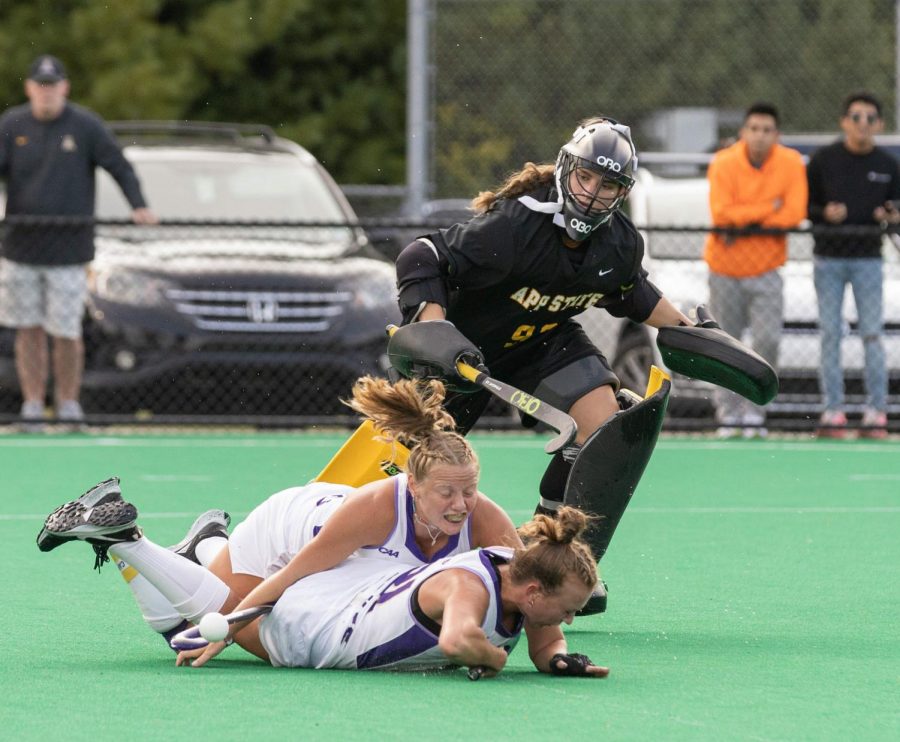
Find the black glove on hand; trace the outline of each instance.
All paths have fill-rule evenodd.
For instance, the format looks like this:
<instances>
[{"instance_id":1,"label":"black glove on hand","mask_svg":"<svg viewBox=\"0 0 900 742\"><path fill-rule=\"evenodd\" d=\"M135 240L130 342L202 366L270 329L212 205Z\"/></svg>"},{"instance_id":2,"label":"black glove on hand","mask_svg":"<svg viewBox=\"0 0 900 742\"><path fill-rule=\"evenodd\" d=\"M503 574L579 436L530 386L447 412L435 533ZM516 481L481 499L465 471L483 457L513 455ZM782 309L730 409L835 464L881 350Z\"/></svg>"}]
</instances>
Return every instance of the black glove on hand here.
<instances>
[{"instance_id":1,"label":"black glove on hand","mask_svg":"<svg viewBox=\"0 0 900 742\"><path fill-rule=\"evenodd\" d=\"M457 330L451 322L444 320L434 320L414 323L395 329L388 342L388 355L392 366L406 378L442 379L450 390L469 392L477 391L481 388L459 376L456 365L460 360L486 373L484 357L476 346Z\"/></svg>"},{"instance_id":2,"label":"black glove on hand","mask_svg":"<svg viewBox=\"0 0 900 742\"><path fill-rule=\"evenodd\" d=\"M564 676L588 676L587 668L594 664L587 655L579 654L570 654L556 653L550 661L551 672L555 675ZM557 666L561 662L565 663L564 667Z\"/></svg>"}]
</instances>

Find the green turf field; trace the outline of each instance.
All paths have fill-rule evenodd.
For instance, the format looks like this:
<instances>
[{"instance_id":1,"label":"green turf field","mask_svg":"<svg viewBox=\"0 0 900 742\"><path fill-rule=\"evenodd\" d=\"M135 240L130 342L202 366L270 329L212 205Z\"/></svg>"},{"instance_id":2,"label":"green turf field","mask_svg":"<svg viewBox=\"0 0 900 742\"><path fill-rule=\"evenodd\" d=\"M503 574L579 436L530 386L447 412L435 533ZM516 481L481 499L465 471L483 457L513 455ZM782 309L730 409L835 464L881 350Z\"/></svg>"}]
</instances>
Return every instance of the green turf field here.
<instances>
[{"instance_id":1,"label":"green turf field","mask_svg":"<svg viewBox=\"0 0 900 742\"><path fill-rule=\"evenodd\" d=\"M534 673L522 642L501 677L472 684L461 671L427 675L271 669L233 646L208 670L174 668L174 655L143 623L113 564L96 575L89 546L70 543L49 554L39 553L33 541L47 512L109 475L121 476L124 495L138 505L147 535L164 544L179 540L197 512L223 506L238 519L270 492L309 480L336 450L345 435L262 434L252 435L0 437L0 559L3 577L0 724L5 739L118 740L279 739L464 740L900 740L900 448L897 443L789 441L716 442L700 439L663 438L601 568L611 594L608 614L578 620L567 631L571 648L613 668L607 680L560 679ZM472 436L483 463L482 487L518 521L529 518L546 458L535 436Z\"/></svg>"}]
</instances>

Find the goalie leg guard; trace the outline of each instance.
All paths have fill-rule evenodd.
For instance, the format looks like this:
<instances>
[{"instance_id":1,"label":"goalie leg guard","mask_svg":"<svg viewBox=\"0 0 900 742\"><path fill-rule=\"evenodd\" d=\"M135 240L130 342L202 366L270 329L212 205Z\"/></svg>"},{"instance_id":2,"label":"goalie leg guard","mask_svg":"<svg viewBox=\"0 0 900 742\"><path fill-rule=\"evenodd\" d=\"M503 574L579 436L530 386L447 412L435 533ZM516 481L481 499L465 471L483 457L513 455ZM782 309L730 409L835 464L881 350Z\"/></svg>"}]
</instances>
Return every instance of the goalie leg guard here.
<instances>
[{"instance_id":1,"label":"goalie leg guard","mask_svg":"<svg viewBox=\"0 0 900 742\"><path fill-rule=\"evenodd\" d=\"M399 442L389 443L381 440L371 420L365 420L338 451L331 460L313 481L343 484L354 487L359 487L366 483L393 476L402 471L406 464L409 454L409 449Z\"/></svg>"},{"instance_id":2,"label":"goalie leg guard","mask_svg":"<svg viewBox=\"0 0 900 742\"><path fill-rule=\"evenodd\" d=\"M586 531L585 540L591 547L597 560L602 559L618 524L637 486L655 447L666 410L671 384L667 379L655 393L612 417L588 438L575 460L567 481L564 503L600 517Z\"/></svg>"}]
</instances>

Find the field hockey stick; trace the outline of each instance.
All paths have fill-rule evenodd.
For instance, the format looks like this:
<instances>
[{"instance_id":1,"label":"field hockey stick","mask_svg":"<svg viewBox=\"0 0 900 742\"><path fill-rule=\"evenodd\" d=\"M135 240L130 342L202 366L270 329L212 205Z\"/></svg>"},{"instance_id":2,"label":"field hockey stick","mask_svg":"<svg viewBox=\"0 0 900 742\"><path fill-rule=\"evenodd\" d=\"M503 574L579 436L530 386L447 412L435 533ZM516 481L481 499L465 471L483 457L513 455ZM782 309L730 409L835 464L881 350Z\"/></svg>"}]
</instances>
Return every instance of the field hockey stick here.
<instances>
[{"instance_id":1,"label":"field hockey stick","mask_svg":"<svg viewBox=\"0 0 900 742\"><path fill-rule=\"evenodd\" d=\"M177 651L182 651L206 647L210 643L200 636L199 626L194 626L178 633L170 641L171 648ZM274 604L266 604L234 612L223 616L229 625L251 620L269 613L274 608Z\"/></svg>"},{"instance_id":2,"label":"field hockey stick","mask_svg":"<svg viewBox=\"0 0 900 742\"><path fill-rule=\"evenodd\" d=\"M566 413L533 396L494 378L462 361L457 361L457 371L462 377L479 386L556 431L559 434L547 443L544 450L549 454L555 453L573 441L577 434L577 425L573 418Z\"/></svg>"},{"instance_id":3,"label":"field hockey stick","mask_svg":"<svg viewBox=\"0 0 900 742\"><path fill-rule=\"evenodd\" d=\"M559 434L545 445L545 452L553 454L572 442L577 434L577 425L572 417L566 413L519 389L491 377L486 373L458 359L456 365L457 372L461 377L482 388L556 431ZM387 327L388 336L392 336L399 328L392 324Z\"/></svg>"},{"instance_id":4,"label":"field hockey stick","mask_svg":"<svg viewBox=\"0 0 900 742\"><path fill-rule=\"evenodd\" d=\"M471 666L467 672L467 676L470 681L477 681L481 679L484 673L486 668L483 666Z\"/></svg>"}]
</instances>

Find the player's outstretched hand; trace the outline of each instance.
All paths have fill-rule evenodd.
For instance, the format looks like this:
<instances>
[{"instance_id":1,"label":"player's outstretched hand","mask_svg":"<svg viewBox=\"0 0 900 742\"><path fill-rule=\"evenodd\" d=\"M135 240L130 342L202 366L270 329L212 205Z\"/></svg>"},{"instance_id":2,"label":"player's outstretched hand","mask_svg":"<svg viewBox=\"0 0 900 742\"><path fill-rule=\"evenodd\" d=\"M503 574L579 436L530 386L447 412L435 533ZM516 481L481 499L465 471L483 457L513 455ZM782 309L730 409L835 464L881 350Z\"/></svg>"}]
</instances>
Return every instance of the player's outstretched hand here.
<instances>
[{"instance_id":1,"label":"player's outstretched hand","mask_svg":"<svg viewBox=\"0 0 900 742\"><path fill-rule=\"evenodd\" d=\"M594 665L588 656L581 654L568 654L558 653L550 659L550 668L553 675L583 677L606 677L609 673L608 667Z\"/></svg>"},{"instance_id":2,"label":"player's outstretched hand","mask_svg":"<svg viewBox=\"0 0 900 742\"><path fill-rule=\"evenodd\" d=\"M179 652L176 659L176 666L180 666L201 667L220 653L228 646L226 642L221 641L219 642L212 642L205 647L189 650L184 650Z\"/></svg>"}]
</instances>

